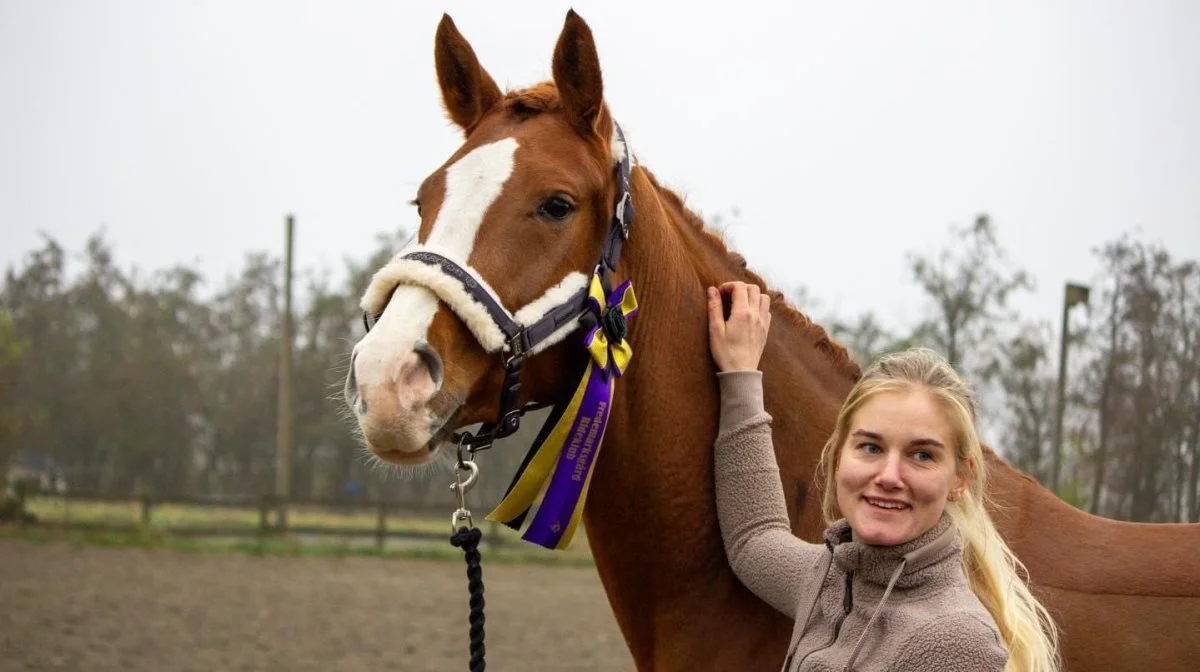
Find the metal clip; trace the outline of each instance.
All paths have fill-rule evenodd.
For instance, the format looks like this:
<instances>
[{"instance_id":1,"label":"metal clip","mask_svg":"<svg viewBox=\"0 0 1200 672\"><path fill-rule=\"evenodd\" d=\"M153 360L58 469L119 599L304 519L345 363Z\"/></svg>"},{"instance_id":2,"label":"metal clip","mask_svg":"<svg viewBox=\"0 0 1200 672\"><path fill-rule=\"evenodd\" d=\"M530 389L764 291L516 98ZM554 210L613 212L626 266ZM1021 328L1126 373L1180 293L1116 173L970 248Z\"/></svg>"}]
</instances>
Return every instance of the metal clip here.
<instances>
[{"instance_id":1,"label":"metal clip","mask_svg":"<svg viewBox=\"0 0 1200 672\"><path fill-rule=\"evenodd\" d=\"M456 532L463 527L469 529L474 527L471 512L461 509L452 514L451 527L452 532ZM460 525L461 521L466 521L466 526Z\"/></svg>"},{"instance_id":2,"label":"metal clip","mask_svg":"<svg viewBox=\"0 0 1200 672\"><path fill-rule=\"evenodd\" d=\"M470 511L466 508L465 494L473 488L478 476L478 467L473 460L462 461L454 467L455 475L455 482L448 487L457 494L459 507L452 515L452 531L459 530L461 521L466 521L468 528L474 527ZM466 480L463 480L462 475L464 471L470 472Z\"/></svg>"}]
</instances>

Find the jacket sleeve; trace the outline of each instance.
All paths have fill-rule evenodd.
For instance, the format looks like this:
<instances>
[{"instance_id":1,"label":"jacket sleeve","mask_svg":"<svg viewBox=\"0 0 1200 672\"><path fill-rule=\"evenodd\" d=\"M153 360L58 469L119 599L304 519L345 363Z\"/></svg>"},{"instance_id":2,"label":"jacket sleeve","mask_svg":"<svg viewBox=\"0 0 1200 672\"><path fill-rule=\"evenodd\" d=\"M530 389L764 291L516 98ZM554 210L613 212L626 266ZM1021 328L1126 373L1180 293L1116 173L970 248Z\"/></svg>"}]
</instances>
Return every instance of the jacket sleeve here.
<instances>
[{"instance_id":1,"label":"jacket sleeve","mask_svg":"<svg viewBox=\"0 0 1200 672\"><path fill-rule=\"evenodd\" d=\"M787 515L779 472L772 446L771 417L763 408L762 373L758 371L718 372L721 399L720 424L714 448L715 490L719 523L727 556L734 572L741 582L761 599L789 617L794 618L806 591L819 589L823 577L812 576L818 572L827 551L823 546L809 543L793 535Z\"/></svg>"},{"instance_id":2,"label":"jacket sleeve","mask_svg":"<svg viewBox=\"0 0 1200 672\"><path fill-rule=\"evenodd\" d=\"M994 628L973 616L960 613L951 613L936 619L921 628L902 645L896 658L888 669L892 672L949 672L961 670L969 670L981 672L1003 672L1008 659L1008 653Z\"/></svg>"}]
</instances>

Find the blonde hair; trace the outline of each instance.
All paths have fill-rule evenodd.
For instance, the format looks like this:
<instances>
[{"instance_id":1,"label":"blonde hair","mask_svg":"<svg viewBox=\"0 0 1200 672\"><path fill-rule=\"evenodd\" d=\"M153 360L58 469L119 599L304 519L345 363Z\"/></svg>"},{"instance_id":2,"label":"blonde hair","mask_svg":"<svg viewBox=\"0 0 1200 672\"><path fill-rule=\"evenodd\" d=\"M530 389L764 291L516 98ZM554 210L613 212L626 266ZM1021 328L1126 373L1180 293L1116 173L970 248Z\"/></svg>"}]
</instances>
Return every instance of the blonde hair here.
<instances>
[{"instance_id":1,"label":"blonde hair","mask_svg":"<svg viewBox=\"0 0 1200 672\"><path fill-rule=\"evenodd\" d=\"M1053 672L1059 670L1058 632L1049 614L1032 594L1023 578L1027 571L1000 535L985 507L987 474L982 447L975 428L976 404L973 392L941 356L928 348L915 348L883 356L868 369L850 392L839 413L833 433L824 447L818 468L823 484L822 507L827 524L842 518L838 509L835 479L842 445L846 441L853 415L868 398L883 392L921 389L930 394L942 407L955 431L954 443L959 469L967 468L966 488L956 500L947 502L946 510L963 542L963 565L970 588L994 619L1009 653L1006 672Z\"/></svg>"}]
</instances>

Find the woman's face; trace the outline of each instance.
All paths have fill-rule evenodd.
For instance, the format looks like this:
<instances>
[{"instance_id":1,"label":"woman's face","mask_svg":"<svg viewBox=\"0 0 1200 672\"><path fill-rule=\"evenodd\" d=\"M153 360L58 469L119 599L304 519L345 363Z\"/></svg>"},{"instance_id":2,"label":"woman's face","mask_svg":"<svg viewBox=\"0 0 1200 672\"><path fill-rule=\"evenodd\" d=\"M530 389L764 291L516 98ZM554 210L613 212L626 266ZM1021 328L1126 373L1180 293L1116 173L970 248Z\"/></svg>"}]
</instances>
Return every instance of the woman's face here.
<instances>
[{"instance_id":1,"label":"woman's face","mask_svg":"<svg viewBox=\"0 0 1200 672\"><path fill-rule=\"evenodd\" d=\"M901 544L916 538L933 527L939 520L952 493L957 499L965 485L956 454L953 428L942 409L928 392L919 389L879 393L864 402L852 416L848 435L840 450L840 458L835 479L838 505L858 539L867 544L884 546Z\"/></svg>"}]
</instances>

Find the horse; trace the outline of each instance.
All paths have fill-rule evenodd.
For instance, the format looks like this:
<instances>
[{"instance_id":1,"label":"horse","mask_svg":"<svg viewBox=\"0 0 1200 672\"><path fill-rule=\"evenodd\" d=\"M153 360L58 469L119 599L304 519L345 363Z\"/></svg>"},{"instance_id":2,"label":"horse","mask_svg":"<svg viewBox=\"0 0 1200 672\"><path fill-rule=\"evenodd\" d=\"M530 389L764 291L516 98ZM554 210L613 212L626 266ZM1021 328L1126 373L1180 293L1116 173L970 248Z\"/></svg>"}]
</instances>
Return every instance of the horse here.
<instances>
[{"instance_id":1,"label":"horse","mask_svg":"<svg viewBox=\"0 0 1200 672\"><path fill-rule=\"evenodd\" d=\"M774 445L793 533L816 543L824 526L813 471L842 400L863 371L843 346L768 284L644 165L629 160L630 148L604 96L600 62L590 27L570 10L553 51L551 80L502 92L448 14L436 29L434 56L444 111L464 135L461 146L422 181L414 200L421 223L413 247L377 271L361 302L374 323L353 348L344 393L366 447L381 460L398 465L423 465L480 437L460 430L480 424L496 437L509 433L524 404L551 404L569 395L589 357L578 336L587 325L578 312L554 311L582 293L601 259L619 256L610 273L636 288L638 310L625 327L633 357L617 381L581 516L599 578L638 670L776 670L783 660L793 622L751 594L734 576L724 551L715 508L712 448L717 429L719 393L707 341L705 288L734 278L754 283L770 294L774 320L762 361L766 409L773 417ZM1034 590L1060 626L1065 670L1192 670L1200 658L1200 524L1132 524L1095 517L1066 504L987 447L990 507L1003 534L1025 565ZM538 325L537 339L511 337L521 325Z\"/></svg>"}]
</instances>

